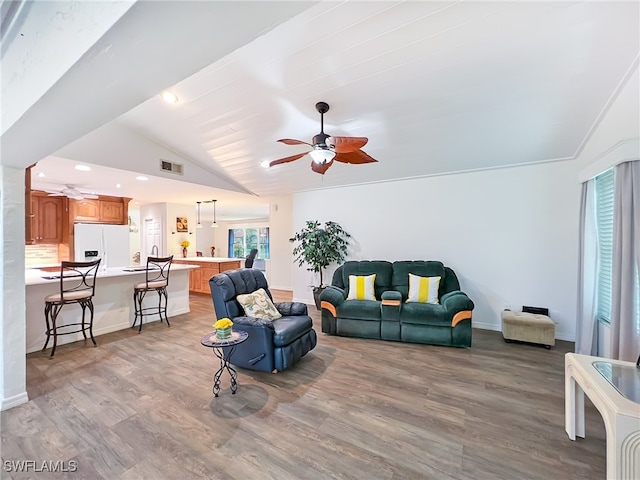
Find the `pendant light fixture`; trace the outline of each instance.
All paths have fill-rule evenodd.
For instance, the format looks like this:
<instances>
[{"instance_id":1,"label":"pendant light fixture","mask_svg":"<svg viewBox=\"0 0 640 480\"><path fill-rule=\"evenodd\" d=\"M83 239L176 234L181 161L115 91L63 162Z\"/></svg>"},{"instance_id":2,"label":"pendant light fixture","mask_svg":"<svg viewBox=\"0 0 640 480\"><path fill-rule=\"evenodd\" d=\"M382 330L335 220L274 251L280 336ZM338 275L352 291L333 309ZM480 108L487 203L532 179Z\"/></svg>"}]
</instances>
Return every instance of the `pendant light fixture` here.
<instances>
[{"instance_id":1,"label":"pendant light fixture","mask_svg":"<svg viewBox=\"0 0 640 480\"><path fill-rule=\"evenodd\" d=\"M202 228L201 221L201 215L200 217L201 211L201 202L199 201L197 201L197 224L196 228Z\"/></svg>"},{"instance_id":2,"label":"pendant light fixture","mask_svg":"<svg viewBox=\"0 0 640 480\"><path fill-rule=\"evenodd\" d=\"M214 213L213 222L211 225L212 228L217 228L218 226L217 222L216 221L216 204L217 200L213 199L215 200L212 200L214 208Z\"/></svg>"}]
</instances>

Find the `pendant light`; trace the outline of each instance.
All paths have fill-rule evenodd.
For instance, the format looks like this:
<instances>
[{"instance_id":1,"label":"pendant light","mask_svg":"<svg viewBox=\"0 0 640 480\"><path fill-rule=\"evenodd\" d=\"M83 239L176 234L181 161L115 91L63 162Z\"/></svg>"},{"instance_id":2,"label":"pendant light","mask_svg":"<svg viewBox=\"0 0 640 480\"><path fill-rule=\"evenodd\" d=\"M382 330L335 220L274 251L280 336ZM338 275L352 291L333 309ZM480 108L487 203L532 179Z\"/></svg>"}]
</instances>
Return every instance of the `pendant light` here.
<instances>
[{"instance_id":1,"label":"pendant light","mask_svg":"<svg viewBox=\"0 0 640 480\"><path fill-rule=\"evenodd\" d=\"M201 202L199 201L197 201L197 224L196 228L202 228L201 222L201 218L200 214L201 212L200 210L201 206Z\"/></svg>"},{"instance_id":2,"label":"pendant light","mask_svg":"<svg viewBox=\"0 0 640 480\"><path fill-rule=\"evenodd\" d=\"M218 226L217 222L216 221L216 204L217 200L213 199L215 200L212 200L214 207L214 217L213 222L211 225L212 228L217 228Z\"/></svg>"}]
</instances>

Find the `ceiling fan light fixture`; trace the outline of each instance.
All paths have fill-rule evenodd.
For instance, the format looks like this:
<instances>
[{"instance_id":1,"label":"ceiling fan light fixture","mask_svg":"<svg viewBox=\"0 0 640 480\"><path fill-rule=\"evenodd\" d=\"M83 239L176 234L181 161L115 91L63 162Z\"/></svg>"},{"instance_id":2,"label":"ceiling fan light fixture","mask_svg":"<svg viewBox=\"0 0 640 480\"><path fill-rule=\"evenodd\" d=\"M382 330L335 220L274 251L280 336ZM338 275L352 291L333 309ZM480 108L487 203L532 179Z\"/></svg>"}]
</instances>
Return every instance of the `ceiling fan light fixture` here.
<instances>
[{"instance_id":1,"label":"ceiling fan light fixture","mask_svg":"<svg viewBox=\"0 0 640 480\"><path fill-rule=\"evenodd\" d=\"M312 158L314 162L320 164L324 164L330 162L336 155L335 151L331 150L327 147L320 147L316 146L313 150L308 153Z\"/></svg>"}]
</instances>

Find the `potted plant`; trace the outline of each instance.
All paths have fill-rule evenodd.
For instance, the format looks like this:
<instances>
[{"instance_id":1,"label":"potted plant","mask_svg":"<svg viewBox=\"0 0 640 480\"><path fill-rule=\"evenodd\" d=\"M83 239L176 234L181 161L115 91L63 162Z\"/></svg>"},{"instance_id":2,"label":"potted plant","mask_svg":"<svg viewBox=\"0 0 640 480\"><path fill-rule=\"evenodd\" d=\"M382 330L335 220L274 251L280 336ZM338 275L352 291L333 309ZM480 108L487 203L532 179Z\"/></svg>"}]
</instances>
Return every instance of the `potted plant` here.
<instances>
[{"instance_id":1,"label":"potted plant","mask_svg":"<svg viewBox=\"0 0 640 480\"><path fill-rule=\"evenodd\" d=\"M289 239L291 243L297 243L293 250L293 254L299 266L308 265L307 270L319 274L320 285L312 287L316 306L320 310L319 295L325 287L323 280L323 269L334 263L342 263L346 258L348 244L351 236L337 222L327 221L323 225L318 221L306 221L306 226Z\"/></svg>"}]
</instances>

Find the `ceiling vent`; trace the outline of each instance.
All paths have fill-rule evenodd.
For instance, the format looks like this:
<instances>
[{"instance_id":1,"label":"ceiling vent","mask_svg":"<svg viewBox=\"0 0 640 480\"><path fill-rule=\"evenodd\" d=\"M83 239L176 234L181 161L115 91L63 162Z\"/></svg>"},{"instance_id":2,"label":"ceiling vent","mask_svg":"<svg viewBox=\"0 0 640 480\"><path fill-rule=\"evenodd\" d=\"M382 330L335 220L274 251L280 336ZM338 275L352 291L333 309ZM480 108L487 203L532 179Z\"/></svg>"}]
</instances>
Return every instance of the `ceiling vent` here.
<instances>
[{"instance_id":1,"label":"ceiling vent","mask_svg":"<svg viewBox=\"0 0 640 480\"><path fill-rule=\"evenodd\" d=\"M183 165L165 160L160 160L160 167L161 171L175 173L173 174L183 175Z\"/></svg>"}]
</instances>

